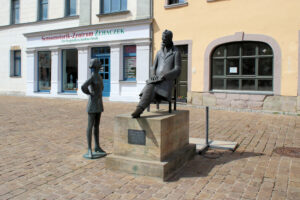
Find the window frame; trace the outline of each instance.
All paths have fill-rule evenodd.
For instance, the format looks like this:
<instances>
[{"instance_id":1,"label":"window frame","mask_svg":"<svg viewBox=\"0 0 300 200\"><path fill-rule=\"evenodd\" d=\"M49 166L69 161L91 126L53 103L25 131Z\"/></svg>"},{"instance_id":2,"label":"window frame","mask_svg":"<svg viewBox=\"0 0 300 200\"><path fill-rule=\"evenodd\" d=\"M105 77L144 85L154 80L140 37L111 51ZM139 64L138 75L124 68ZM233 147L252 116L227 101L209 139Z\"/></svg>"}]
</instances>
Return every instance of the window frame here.
<instances>
[{"instance_id":1,"label":"window frame","mask_svg":"<svg viewBox=\"0 0 300 200\"><path fill-rule=\"evenodd\" d=\"M65 0L65 15L66 17L71 16L76 16L77 14L77 0L75 0L75 12L73 15L71 12L71 1L73 0Z\"/></svg>"},{"instance_id":2,"label":"window frame","mask_svg":"<svg viewBox=\"0 0 300 200\"><path fill-rule=\"evenodd\" d=\"M100 0L100 14L102 15L109 14L120 13L128 11L127 6L128 8L128 1L126 0L118 0L120 5L120 9L116 11L112 11L112 1L114 0L108 0L109 2L109 11L105 11L104 8L104 6L105 0ZM125 1L126 7L124 8L122 8L123 1Z\"/></svg>"},{"instance_id":3,"label":"window frame","mask_svg":"<svg viewBox=\"0 0 300 200\"><path fill-rule=\"evenodd\" d=\"M11 0L11 24L19 24L20 22L20 0ZM14 2L18 2L18 7L16 7ZM18 11L18 18L16 22L16 14Z\"/></svg>"},{"instance_id":4,"label":"window frame","mask_svg":"<svg viewBox=\"0 0 300 200\"><path fill-rule=\"evenodd\" d=\"M240 41L238 42L234 42L224 43L219 45L215 47L211 54L210 59L210 92L223 92L246 93L273 93L274 91L274 51L270 45L264 42L258 41ZM259 75L259 58L272 58L272 75ZM243 67L243 59L249 58L255 59L255 68L254 75L242 75ZM233 75L227 74L227 59L238 59L239 63L238 70L238 75ZM242 49L244 43L250 43L255 45L255 55L243 55ZM272 90L258 90L258 80L272 80ZM223 75L214 75L213 64L214 66L214 60L223 60ZM233 44L237 44L238 46L239 56L227 56L227 50L228 46ZM242 89L242 80L253 80L255 81L253 90L248 90ZM260 55L259 50L259 46L263 44L267 46L273 51L270 55ZM238 89L227 89L227 79L238 79ZM214 88L213 83L214 78L223 80L223 89L218 89ZM218 48L224 47L224 55L219 57L214 57L214 54Z\"/></svg>"},{"instance_id":5,"label":"window frame","mask_svg":"<svg viewBox=\"0 0 300 200\"><path fill-rule=\"evenodd\" d=\"M21 77L21 67L22 63L21 65L22 60L21 59L22 55L21 54L21 50L12 50L11 53L11 62L12 60L11 66L10 77ZM19 60L19 65L20 66L16 66L16 60ZM20 56L16 57L16 52L20 52ZM15 73L18 71L16 70L17 68L18 67L19 71L18 69L19 73Z\"/></svg>"},{"instance_id":6,"label":"window frame","mask_svg":"<svg viewBox=\"0 0 300 200\"><path fill-rule=\"evenodd\" d=\"M49 4L49 0L39 0L38 3L38 9L39 7L38 12L38 21L43 21L48 20L48 12ZM43 10L43 5L47 5L47 14L46 18L43 18L44 13ZM45 1L47 2L44 2Z\"/></svg>"},{"instance_id":7,"label":"window frame","mask_svg":"<svg viewBox=\"0 0 300 200\"><path fill-rule=\"evenodd\" d=\"M126 78L125 73L126 75L125 65L125 61L126 57L135 57L135 61L137 61L136 55L137 53L137 45L133 44L131 45L124 45L123 48L123 81L134 82L135 82L137 77L136 78L137 74L137 63L135 64L136 70L135 78ZM127 47L128 46L135 46L135 53L125 53L125 47Z\"/></svg>"}]
</instances>

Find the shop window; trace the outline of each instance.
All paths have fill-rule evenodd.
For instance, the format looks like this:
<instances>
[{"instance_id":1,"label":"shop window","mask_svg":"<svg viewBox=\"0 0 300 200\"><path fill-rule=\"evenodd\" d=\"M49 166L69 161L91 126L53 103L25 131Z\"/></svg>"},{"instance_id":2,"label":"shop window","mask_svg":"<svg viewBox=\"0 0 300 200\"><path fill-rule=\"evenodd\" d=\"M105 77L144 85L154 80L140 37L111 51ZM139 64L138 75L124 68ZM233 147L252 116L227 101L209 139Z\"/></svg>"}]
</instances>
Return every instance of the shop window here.
<instances>
[{"instance_id":1,"label":"shop window","mask_svg":"<svg viewBox=\"0 0 300 200\"><path fill-rule=\"evenodd\" d=\"M127 45L129 46L124 46L124 80L131 81L135 81L136 79L136 46L134 45Z\"/></svg>"},{"instance_id":2,"label":"shop window","mask_svg":"<svg viewBox=\"0 0 300 200\"><path fill-rule=\"evenodd\" d=\"M185 0L168 0L168 5L179 4L184 3L187 1Z\"/></svg>"},{"instance_id":3,"label":"shop window","mask_svg":"<svg viewBox=\"0 0 300 200\"><path fill-rule=\"evenodd\" d=\"M76 0L66 0L66 16L72 16L76 15Z\"/></svg>"},{"instance_id":4,"label":"shop window","mask_svg":"<svg viewBox=\"0 0 300 200\"><path fill-rule=\"evenodd\" d=\"M51 51L41 51L39 52L38 53L38 91L47 92L49 92L51 88Z\"/></svg>"},{"instance_id":5,"label":"shop window","mask_svg":"<svg viewBox=\"0 0 300 200\"><path fill-rule=\"evenodd\" d=\"M39 0L39 20L47 20L48 18L48 0Z\"/></svg>"},{"instance_id":6,"label":"shop window","mask_svg":"<svg viewBox=\"0 0 300 200\"><path fill-rule=\"evenodd\" d=\"M11 15L12 13L11 18L12 16L11 20L11 23L14 24L18 24L19 22L20 6L20 1L18 0L12 0L12 5L11 9L12 7Z\"/></svg>"},{"instance_id":7,"label":"shop window","mask_svg":"<svg viewBox=\"0 0 300 200\"><path fill-rule=\"evenodd\" d=\"M13 77L20 77L21 75L21 51L19 50L13 50L15 51L11 51L11 62L12 60L11 65L10 76Z\"/></svg>"},{"instance_id":8,"label":"shop window","mask_svg":"<svg viewBox=\"0 0 300 200\"><path fill-rule=\"evenodd\" d=\"M127 9L127 0L100 0L100 4L101 12L99 13L103 14L114 13L124 11L128 10Z\"/></svg>"},{"instance_id":9,"label":"shop window","mask_svg":"<svg viewBox=\"0 0 300 200\"><path fill-rule=\"evenodd\" d=\"M224 90L257 91L273 91L273 52L270 46L264 43L260 42L236 42L224 44L219 46L213 51L211 59L211 90Z\"/></svg>"},{"instance_id":10,"label":"shop window","mask_svg":"<svg viewBox=\"0 0 300 200\"><path fill-rule=\"evenodd\" d=\"M66 50L62 50L62 91L65 92L76 92L77 90L78 82L77 84L78 78L78 53L77 49L64 49Z\"/></svg>"}]
</instances>

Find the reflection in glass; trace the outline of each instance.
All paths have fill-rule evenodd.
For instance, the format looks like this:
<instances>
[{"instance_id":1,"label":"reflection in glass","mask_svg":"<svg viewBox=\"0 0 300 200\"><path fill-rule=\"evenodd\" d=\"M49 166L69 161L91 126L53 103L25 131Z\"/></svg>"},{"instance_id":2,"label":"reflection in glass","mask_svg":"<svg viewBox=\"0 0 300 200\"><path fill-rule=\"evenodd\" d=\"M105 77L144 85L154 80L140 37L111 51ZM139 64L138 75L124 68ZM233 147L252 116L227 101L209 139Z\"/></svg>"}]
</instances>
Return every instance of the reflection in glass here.
<instances>
[{"instance_id":1,"label":"reflection in glass","mask_svg":"<svg viewBox=\"0 0 300 200\"><path fill-rule=\"evenodd\" d=\"M273 55L273 52L270 46L264 43L260 43L259 46L259 55Z\"/></svg>"},{"instance_id":2,"label":"reflection in glass","mask_svg":"<svg viewBox=\"0 0 300 200\"><path fill-rule=\"evenodd\" d=\"M40 51L42 52L38 52L38 90L41 91L49 91L51 88L51 52L49 51Z\"/></svg>"},{"instance_id":3,"label":"reflection in glass","mask_svg":"<svg viewBox=\"0 0 300 200\"><path fill-rule=\"evenodd\" d=\"M77 87L78 71L78 54L77 49L65 49L67 50L62 50L62 73L63 91L68 92L72 92L77 91Z\"/></svg>"},{"instance_id":4,"label":"reflection in glass","mask_svg":"<svg viewBox=\"0 0 300 200\"><path fill-rule=\"evenodd\" d=\"M256 45L257 44L253 43L247 42L249 43L244 43L242 46L242 50L243 54L241 55L246 56L255 55L256 53L255 48L256 50Z\"/></svg>"},{"instance_id":5,"label":"reflection in glass","mask_svg":"<svg viewBox=\"0 0 300 200\"><path fill-rule=\"evenodd\" d=\"M111 11L114 12L120 11L121 7L120 8L121 4L120 6L120 0L111 0L111 4L112 8Z\"/></svg>"},{"instance_id":6,"label":"reflection in glass","mask_svg":"<svg viewBox=\"0 0 300 200\"><path fill-rule=\"evenodd\" d=\"M136 47L135 45L131 45L129 46L124 46L124 80L135 80L136 78Z\"/></svg>"},{"instance_id":7,"label":"reflection in glass","mask_svg":"<svg viewBox=\"0 0 300 200\"><path fill-rule=\"evenodd\" d=\"M183 3L187 0L169 0L169 4L174 4Z\"/></svg>"},{"instance_id":8,"label":"reflection in glass","mask_svg":"<svg viewBox=\"0 0 300 200\"><path fill-rule=\"evenodd\" d=\"M272 70L273 58L260 58L259 61L259 67L258 72L259 70L259 75L271 75L273 74Z\"/></svg>"},{"instance_id":9,"label":"reflection in glass","mask_svg":"<svg viewBox=\"0 0 300 200\"><path fill-rule=\"evenodd\" d=\"M255 58L243 58L242 61L242 74L245 75L255 75Z\"/></svg>"},{"instance_id":10,"label":"reflection in glass","mask_svg":"<svg viewBox=\"0 0 300 200\"><path fill-rule=\"evenodd\" d=\"M14 56L14 65L13 76L21 76L21 51L19 50L17 50L13 52Z\"/></svg>"},{"instance_id":11,"label":"reflection in glass","mask_svg":"<svg viewBox=\"0 0 300 200\"><path fill-rule=\"evenodd\" d=\"M242 90L255 90L255 80L242 80Z\"/></svg>"},{"instance_id":12,"label":"reflection in glass","mask_svg":"<svg viewBox=\"0 0 300 200\"><path fill-rule=\"evenodd\" d=\"M12 23L14 24L18 24L19 22L20 7L20 3L19 0L13 0L12 5Z\"/></svg>"},{"instance_id":13,"label":"reflection in glass","mask_svg":"<svg viewBox=\"0 0 300 200\"><path fill-rule=\"evenodd\" d=\"M221 46L217 48L216 49L214 52L213 57L224 57L224 54L225 46Z\"/></svg>"},{"instance_id":14,"label":"reflection in glass","mask_svg":"<svg viewBox=\"0 0 300 200\"><path fill-rule=\"evenodd\" d=\"M67 6L67 11L66 15L68 16L72 16L76 15L76 0L67 0L66 3L67 3L66 8Z\"/></svg>"},{"instance_id":15,"label":"reflection in glass","mask_svg":"<svg viewBox=\"0 0 300 200\"><path fill-rule=\"evenodd\" d=\"M237 79L227 79L227 89L239 89L239 80Z\"/></svg>"},{"instance_id":16,"label":"reflection in glass","mask_svg":"<svg viewBox=\"0 0 300 200\"><path fill-rule=\"evenodd\" d=\"M212 87L215 89L224 89L224 81L225 80L221 79L214 78L212 83Z\"/></svg>"},{"instance_id":17,"label":"reflection in glass","mask_svg":"<svg viewBox=\"0 0 300 200\"><path fill-rule=\"evenodd\" d=\"M240 45L236 43L232 43L234 44L229 44L227 47L227 56L239 56L239 47Z\"/></svg>"},{"instance_id":18,"label":"reflection in glass","mask_svg":"<svg viewBox=\"0 0 300 200\"><path fill-rule=\"evenodd\" d=\"M224 75L224 60L222 59L214 59L213 62L213 75Z\"/></svg>"},{"instance_id":19,"label":"reflection in glass","mask_svg":"<svg viewBox=\"0 0 300 200\"><path fill-rule=\"evenodd\" d=\"M39 11L39 19L42 20L46 20L48 17L48 0L40 0Z\"/></svg>"},{"instance_id":20,"label":"reflection in glass","mask_svg":"<svg viewBox=\"0 0 300 200\"><path fill-rule=\"evenodd\" d=\"M258 90L263 91L272 91L272 80L258 80Z\"/></svg>"}]
</instances>

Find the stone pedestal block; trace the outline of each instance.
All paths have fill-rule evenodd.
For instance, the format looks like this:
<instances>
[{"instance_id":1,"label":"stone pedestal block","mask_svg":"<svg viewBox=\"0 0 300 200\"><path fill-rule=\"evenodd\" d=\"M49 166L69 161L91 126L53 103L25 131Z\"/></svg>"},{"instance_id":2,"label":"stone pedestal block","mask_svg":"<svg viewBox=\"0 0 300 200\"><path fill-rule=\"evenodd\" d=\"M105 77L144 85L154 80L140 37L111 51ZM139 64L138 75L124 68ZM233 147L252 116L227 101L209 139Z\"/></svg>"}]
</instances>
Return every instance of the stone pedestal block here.
<instances>
[{"instance_id":1,"label":"stone pedestal block","mask_svg":"<svg viewBox=\"0 0 300 200\"><path fill-rule=\"evenodd\" d=\"M130 114L123 114L115 117L114 132L114 141L113 154L106 157L106 167L113 170L117 170L139 175L144 175L161 178L161 179L166 180L185 164L195 153L195 145L189 145L189 111L184 110L169 112L164 111L150 112L145 112L141 117L136 119L132 118Z\"/></svg>"}]
</instances>

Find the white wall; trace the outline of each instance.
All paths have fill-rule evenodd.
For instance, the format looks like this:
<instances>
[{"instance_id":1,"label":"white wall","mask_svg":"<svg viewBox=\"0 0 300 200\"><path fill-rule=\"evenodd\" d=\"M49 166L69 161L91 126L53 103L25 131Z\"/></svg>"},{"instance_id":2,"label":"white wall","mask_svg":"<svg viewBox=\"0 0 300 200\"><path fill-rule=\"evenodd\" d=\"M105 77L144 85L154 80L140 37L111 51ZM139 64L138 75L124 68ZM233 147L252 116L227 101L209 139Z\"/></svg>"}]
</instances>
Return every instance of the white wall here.
<instances>
[{"instance_id":1,"label":"white wall","mask_svg":"<svg viewBox=\"0 0 300 200\"><path fill-rule=\"evenodd\" d=\"M127 10L129 10L129 13L124 14L104 15L97 16L100 12L100 0L93 0L92 3L92 24L112 23L114 22L125 21L134 20L144 18L150 18L150 0L127 0ZM138 17L137 13L137 9L141 9L141 5L143 6L143 10L148 12L141 13L141 11ZM148 6L149 8L146 7Z\"/></svg>"},{"instance_id":2,"label":"white wall","mask_svg":"<svg viewBox=\"0 0 300 200\"><path fill-rule=\"evenodd\" d=\"M10 10L11 6L10 1L6 0L0 0L0 20L1 18L0 22L0 26L2 26L10 24Z\"/></svg>"},{"instance_id":3,"label":"white wall","mask_svg":"<svg viewBox=\"0 0 300 200\"><path fill-rule=\"evenodd\" d=\"M38 6L37 0L29 0L23 1L21 0L20 3L20 23L25 23L37 21L37 4Z\"/></svg>"},{"instance_id":4,"label":"white wall","mask_svg":"<svg viewBox=\"0 0 300 200\"><path fill-rule=\"evenodd\" d=\"M25 93L26 89L26 74L27 70L26 67L27 63L26 48L26 39L23 34L25 33L34 32L44 31L56 29L60 29L74 27L78 26L80 20L76 19L68 20L56 22L49 22L41 24L40 23L36 24L29 25L23 26L19 26L8 29L0 29L0 58L1 62L0 69L0 93L7 92L20 92ZM21 60L21 78L14 78L10 77L10 51L13 46L20 46L22 55Z\"/></svg>"},{"instance_id":5,"label":"white wall","mask_svg":"<svg viewBox=\"0 0 300 200\"><path fill-rule=\"evenodd\" d=\"M65 0L48 0L48 19L51 19L60 18L64 17L65 13Z\"/></svg>"}]
</instances>

